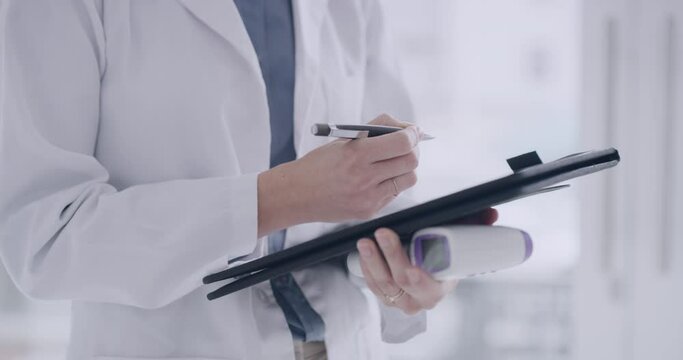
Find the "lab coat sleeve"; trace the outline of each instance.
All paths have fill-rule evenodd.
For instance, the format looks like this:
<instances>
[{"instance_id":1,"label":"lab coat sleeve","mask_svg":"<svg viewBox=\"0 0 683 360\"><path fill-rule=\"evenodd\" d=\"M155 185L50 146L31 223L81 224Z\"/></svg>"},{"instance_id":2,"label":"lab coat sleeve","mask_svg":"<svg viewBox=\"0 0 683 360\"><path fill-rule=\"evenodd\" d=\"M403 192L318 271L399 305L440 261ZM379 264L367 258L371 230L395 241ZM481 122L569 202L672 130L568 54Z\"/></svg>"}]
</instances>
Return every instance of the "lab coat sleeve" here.
<instances>
[{"instance_id":1,"label":"lab coat sleeve","mask_svg":"<svg viewBox=\"0 0 683 360\"><path fill-rule=\"evenodd\" d=\"M367 54L366 75L364 93L363 117L367 122L380 114L387 113L402 121L415 122L412 104L408 91L401 77L397 60L380 0L368 0L364 2L366 18ZM396 343L406 341L426 330L426 315L424 311L412 316L405 315L402 311L388 307L380 302L380 313L382 317L382 337L385 342ZM384 209L381 213L391 213L410 205L410 199L402 195Z\"/></svg>"},{"instance_id":2,"label":"lab coat sleeve","mask_svg":"<svg viewBox=\"0 0 683 360\"><path fill-rule=\"evenodd\" d=\"M10 275L20 289L32 297L44 299L68 299L122 304L146 308L161 307L198 288L202 277L232 256L249 253L255 247L257 235L257 174L232 177L169 181L117 189L108 183L109 173L95 158L94 151L98 128L100 79L105 69L103 33L98 4L90 0L46 1L30 0L3 0L0 7L0 255Z\"/></svg>"}]
</instances>

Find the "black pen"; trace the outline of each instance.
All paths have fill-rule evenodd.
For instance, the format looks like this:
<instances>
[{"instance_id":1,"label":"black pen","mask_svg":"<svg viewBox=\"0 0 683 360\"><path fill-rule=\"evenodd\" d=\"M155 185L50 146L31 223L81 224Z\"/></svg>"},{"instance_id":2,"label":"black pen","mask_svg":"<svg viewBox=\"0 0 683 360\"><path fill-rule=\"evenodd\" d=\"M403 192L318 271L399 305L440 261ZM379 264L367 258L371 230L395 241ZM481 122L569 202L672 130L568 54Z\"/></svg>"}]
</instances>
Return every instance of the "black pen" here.
<instances>
[{"instance_id":1,"label":"black pen","mask_svg":"<svg viewBox=\"0 0 683 360\"><path fill-rule=\"evenodd\" d=\"M400 127L373 125L356 125L350 124L346 125L338 124L327 124L319 123L312 125L311 130L312 134L316 136L324 136L341 138L354 139L379 136L395 132L404 129ZM434 137L421 132L419 141L421 141L434 139Z\"/></svg>"}]
</instances>

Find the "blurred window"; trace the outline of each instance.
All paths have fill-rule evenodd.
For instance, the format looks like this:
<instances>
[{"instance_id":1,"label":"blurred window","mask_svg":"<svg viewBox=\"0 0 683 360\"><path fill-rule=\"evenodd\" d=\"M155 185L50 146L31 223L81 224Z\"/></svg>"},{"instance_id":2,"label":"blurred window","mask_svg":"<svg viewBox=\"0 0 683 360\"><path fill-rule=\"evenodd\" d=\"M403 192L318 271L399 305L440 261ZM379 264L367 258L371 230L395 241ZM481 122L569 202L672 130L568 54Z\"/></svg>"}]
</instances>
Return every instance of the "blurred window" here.
<instances>
[{"instance_id":1,"label":"blurred window","mask_svg":"<svg viewBox=\"0 0 683 360\"><path fill-rule=\"evenodd\" d=\"M420 179L414 193L419 200L428 200L509 173L505 159L535 149L547 161L581 150L578 139L579 113L578 94L579 78L580 4L578 0L443 0L431 1L385 0L384 4L393 29L406 80L412 92L420 125L437 139L421 144ZM515 269L488 276L463 281L454 295L429 314L428 332L406 344L388 346L393 359L425 358L424 349L431 349L430 359L565 359L569 357L572 331L570 320L572 291L571 274L577 260L579 240L577 191L569 189L499 207L501 224L526 229L535 240L534 255L527 263Z\"/></svg>"}]
</instances>

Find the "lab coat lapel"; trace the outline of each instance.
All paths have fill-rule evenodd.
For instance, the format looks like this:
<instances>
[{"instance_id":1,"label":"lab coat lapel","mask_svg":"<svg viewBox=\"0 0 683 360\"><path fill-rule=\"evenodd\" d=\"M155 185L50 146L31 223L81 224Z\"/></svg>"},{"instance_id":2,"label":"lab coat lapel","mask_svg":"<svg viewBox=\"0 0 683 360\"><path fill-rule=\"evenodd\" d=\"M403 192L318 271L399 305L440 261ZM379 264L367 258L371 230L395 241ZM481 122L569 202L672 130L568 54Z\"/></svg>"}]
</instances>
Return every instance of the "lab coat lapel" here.
<instances>
[{"instance_id":1,"label":"lab coat lapel","mask_svg":"<svg viewBox=\"0 0 683 360\"><path fill-rule=\"evenodd\" d=\"M238 10L233 1L229 0L179 0L193 15L226 40L244 59L252 71L260 77L262 77L257 56Z\"/></svg>"},{"instance_id":2,"label":"lab coat lapel","mask_svg":"<svg viewBox=\"0 0 683 360\"><path fill-rule=\"evenodd\" d=\"M297 154L302 155L300 153L303 136L309 135L306 128L311 102L316 91L321 91L319 80L320 42L323 23L328 12L328 0L307 1L303 0L293 0L293 10L295 29L295 39L296 53L295 78L294 133L294 138ZM320 122L326 119L319 119Z\"/></svg>"},{"instance_id":3,"label":"lab coat lapel","mask_svg":"<svg viewBox=\"0 0 683 360\"><path fill-rule=\"evenodd\" d=\"M232 137L237 152L241 170L246 173L259 172L268 168L269 150L269 139L268 135L270 130L268 106L265 87L256 52L237 8L232 0L177 0L201 22L226 40L226 44L232 47L238 55L237 61L243 60L253 75L252 80L259 83L259 91L252 94L248 104L244 104L249 114L245 120L241 115L241 121L234 121L230 123L230 128L236 135ZM254 133L254 129L263 129L263 132ZM226 58L226 63L234 60Z\"/></svg>"}]
</instances>

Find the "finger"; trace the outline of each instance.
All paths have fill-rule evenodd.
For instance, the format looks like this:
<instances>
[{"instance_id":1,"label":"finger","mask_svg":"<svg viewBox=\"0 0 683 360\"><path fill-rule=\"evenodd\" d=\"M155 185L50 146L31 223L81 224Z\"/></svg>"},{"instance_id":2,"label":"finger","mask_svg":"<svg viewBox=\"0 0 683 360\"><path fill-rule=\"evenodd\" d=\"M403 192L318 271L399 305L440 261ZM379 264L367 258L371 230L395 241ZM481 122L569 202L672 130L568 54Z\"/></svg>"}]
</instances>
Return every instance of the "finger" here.
<instances>
[{"instance_id":1,"label":"finger","mask_svg":"<svg viewBox=\"0 0 683 360\"><path fill-rule=\"evenodd\" d=\"M381 114L373 120L368 123L374 125L391 126L405 128L412 125L411 123L398 120L388 114Z\"/></svg>"},{"instance_id":2,"label":"finger","mask_svg":"<svg viewBox=\"0 0 683 360\"><path fill-rule=\"evenodd\" d=\"M363 275L367 285L371 292L375 295L383 302L385 302L385 295L374 280L373 275L370 271L366 262L361 258L360 264Z\"/></svg>"},{"instance_id":3,"label":"finger","mask_svg":"<svg viewBox=\"0 0 683 360\"><path fill-rule=\"evenodd\" d=\"M375 237L382 252L394 281L398 286L402 288L409 285L406 275L406 270L411 267L411 263L403 247L397 234L389 229L383 228L375 231Z\"/></svg>"},{"instance_id":4,"label":"finger","mask_svg":"<svg viewBox=\"0 0 683 360\"><path fill-rule=\"evenodd\" d=\"M375 173L379 182L404 174L408 173L418 168L419 162L418 151L416 150L420 147L415 147L412 151L404 155L390 159L377 162L371 165L372 172Z\"/></svg>"},{"instance_id":5,"label":"finger","mask_svg":"<svg viewBox=\"0 0 683 360\"><path fill-rule=\"evenodd\" d=\"M485 223L489 225L493 225L499 218L499 212L495 209L491 208L486 211L486 214Z\"/></svg>"},{"instance_id":6,"label":"finger","mask_svg":"<svg viewBox=\"0 0 683 360\"><path fill-rule=\"evenodd\" d=\"M401 289L395 283L386 263L375 242L369 239L362 239L358 241L357 247L361 257L361 266L365 266L367 273L367 277L373 281L383 296L385 295L392 296L398 293Z\"/></svg>"},{"instance_id":7,"label":"finger","mask_svg":"<svg viewBox=\"0 0 683 360\"><path fill-rule=\"evenodd\" d=\"M361 269L367 285L370 290L378 299L387 306L399 308L409 315L413 315L422 310L423 310L422 306L413 298L407 293L395 300L395 303L390 303L385 295L375 282L370 273L365 262L361 260Z\"/></svg>"},{"instance_id":8,"label":"finger","mask_svg":"<svg viewBox=\"0 0 683 360\"><path fill-rule=\"evenodd\" d=\"M409 295L419 303L422 308L427 309L431 309L442 299L446 292L441 282L435 280L427 273L421 269L413 266L405 270L406 276L408 280L408 284L404 289Z\"/></svg>"},{"instance_id":9,"label":"finger","mask_svg":"<svg viewBox=\"0 0 683 360\"><path fill-rule=\"evenodd\" d=\"M370 161L374 162L393 158L410 153L419 141L419 131L415 126L410 126L402 130L379 136L355 140L348 145L356 146L358 151L368 156Z\"/></svg>"},{"instance_id":10,"label":"finger","mask_svg":"<svg viewBox=\"0 0 683 360\"><path fill-rule=\"evenodd\" d=\"M364 261L361 257L360 264L362 273L366 283L368 287L374 295L375 294L379 298L383 300L384 295L375 282ZM357 247L360 248L357 243Z\"/></svg>"},{"instance_id":11,"label":"finger","mask_svg":"<svg viewBox=\"0 0 683 360\"><path fill-rule=\"evenodd\" d=\"M407 122L396 119L390 115L386 114L382 114L373 120L368 123L372 125L390 126L404 128L411 126L417 126L413 123ZM421 128L417 125L418 134L420 134L419 138L421 138L422 132Z\"/></svg>"},{"instance_id":12,"label":"finger","mask_svg":"<svg viewBox=\"0 0 683 360\"><path fill-rule=\"evenodd\" d=\"M492 225L497 221L498 217L498 213L496 209L490 208L483 211L458 219L453 222L454 224L475 225Z\"/></svg>"},{"instance_id":13,"label":"finger","mask_svg":"<svg viewBox=\"0 0 683 360\"><path fill-rule=\"evenodd\" d=\"M417 174L413 171L409 172L411 173L404 174L384 181L379 184L377 191L381 194L387 194L386 197L393 197L397 196L402 192L414 186L417 182Z\"/></svg>"}]
</instances>

